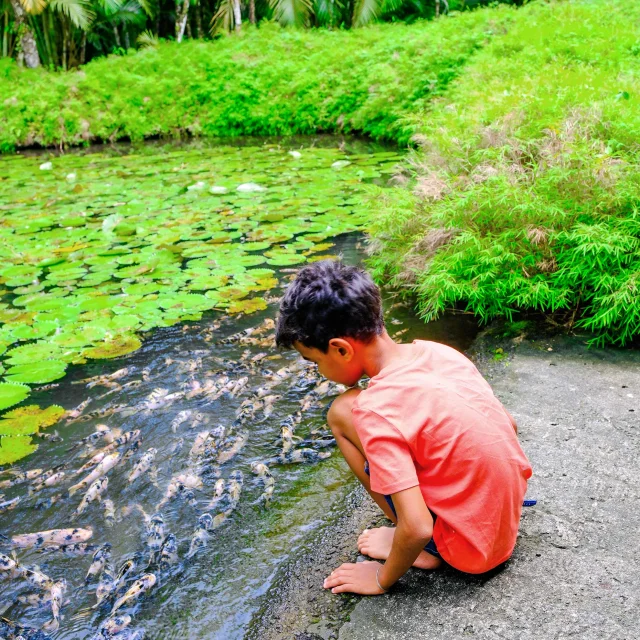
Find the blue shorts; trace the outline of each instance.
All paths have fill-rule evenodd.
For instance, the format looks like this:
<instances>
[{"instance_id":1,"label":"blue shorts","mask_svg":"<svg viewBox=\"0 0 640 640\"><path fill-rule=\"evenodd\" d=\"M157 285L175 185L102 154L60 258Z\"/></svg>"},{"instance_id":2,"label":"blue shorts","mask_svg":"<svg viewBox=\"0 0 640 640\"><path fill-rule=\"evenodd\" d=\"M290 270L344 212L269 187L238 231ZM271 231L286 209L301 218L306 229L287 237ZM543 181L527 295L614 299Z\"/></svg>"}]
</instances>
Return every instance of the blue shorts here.
<instances>
[{"instance_id":1,"label":"blue shorts","mask_svg":"<svg viewBox=\"0 0 640 640\"><path fill-rule=\"evenodd\" d=\"M424 551L436 557L441 559L441 555L438 551L434 540L431 537L431 539L424 548ZM397 513L392 500L391 496L385 494L384 497L389 506L397 519ZM366 474L370 476L369 466L368 461L365 461L364 469ZM432 516L434 525L438 516L429 510Z\"/></svg>"}]
</instances>

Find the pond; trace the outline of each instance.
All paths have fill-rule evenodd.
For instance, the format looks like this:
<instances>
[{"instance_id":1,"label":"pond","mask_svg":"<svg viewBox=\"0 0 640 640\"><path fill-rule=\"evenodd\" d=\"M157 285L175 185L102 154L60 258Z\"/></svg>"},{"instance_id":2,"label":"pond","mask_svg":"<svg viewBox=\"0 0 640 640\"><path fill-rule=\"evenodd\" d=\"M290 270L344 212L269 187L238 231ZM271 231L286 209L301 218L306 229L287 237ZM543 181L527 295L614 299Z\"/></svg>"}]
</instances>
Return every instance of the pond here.
<instances>
[{"instance_id":1,"label":"pond","mask_svg":"<svg viewBox=\"0 0 640 640\"><path fill-rule=\"evenodd\" d=\"M59 629L47 632L53 638L92 638L103 625L118 598L143 574L154 574L156 584L140 602L124 602L117 612L133 616L128 629L144 630L149 638L241 638L287 556L306 541L334 503L350 489L352 479L327 430L325 416L331 399L340 391L293 354L274 349L272 323L281 291L301 263L336 254L353 264L360 261L359 240L368 215L360 200L366 182L385 184L401 157L397 151L359 140L317 139L247 142L233 146L198 142L187 145L149 144L98 149L70 154L0 157L0 182L3 300L0 310L3 381L0 385L0 465L1 503L21 498L15 507L0 514L0 533L8 537L45 530L78 527L93 531L88 545L110 545L105 571L85 581L95 548L56 548L51 542L16 550L21 568L36 565L59 586L65 581ZM386 301L389 332L406 341L420 336L466 347L474 325L464 315L425 325L392 296ZM1 577L0 614L36 629L52 621L51 603L31 607L29 597L49 590L33 587L34 573ZM95 607L98 585L114 585L108 574L130 566L118 584L120 590ZM79 472L99 452L117 464L102 474L98 463ZM42 469L46 475L20 483L17 473ZM271 476L252 473L252 463L268 463ZM84 505L89 484L104 492ZM74 491L73 486L97 469L96 477ZM175 536L178 557L171 553L169 533ZM51 469L50 486L39 486ZM139 477L131 477L136 464L142 464ZM91 484L105 475L109 482Z\"/></svg>"}]
</instances>

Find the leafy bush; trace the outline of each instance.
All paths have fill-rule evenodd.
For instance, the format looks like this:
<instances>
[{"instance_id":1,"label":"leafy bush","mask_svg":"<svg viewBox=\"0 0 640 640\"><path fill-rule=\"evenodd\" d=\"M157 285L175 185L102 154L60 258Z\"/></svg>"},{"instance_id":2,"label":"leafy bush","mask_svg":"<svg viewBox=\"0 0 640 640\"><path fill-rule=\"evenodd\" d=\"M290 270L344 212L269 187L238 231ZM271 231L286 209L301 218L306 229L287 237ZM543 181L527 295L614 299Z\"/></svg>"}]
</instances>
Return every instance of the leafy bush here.
<instances>
[{"instance_id":1,"label":"leafy bush","mask_svg":"<svg viewBox=\"0 0 640 640\"><path fill-rule=\"evenodd\" d=\"M281 135L336 131L359 131L375 138L408 142L409 133L399 123L410 110L423 110L429 99L443 91L471 56L512 19L515 10L469 12L433 23L419 22L412 25L375 25L354 31L292 30L268 23L241 36L210 42L163 43L123 57L115 56L94 60L79 71L55 74L41 70L20 69L14 64L0 66L0 91L4 104L0 113L0 151L27 145L81 144L97 140L138 139L158 135Z\"/></svg>"},{"instance_id":2,"label":"leafy bush","mask_svg":"<svg viewBox=\"0 0 640 640\"><path fill-rule=\"evenodd\" d=\"M373 196L371 263L378 279L391 278L419 295L419 308L428 321L451 307L464 307L485 321L501 315L510 319L519 309L564 313L564 322L594 331L593 343L627 344L640 333L640 31L640 7L616 0L597 2L537 3L520 10L509 31L478 53L444 95L407 117L405 125L410 127L420 148L411 158L411 169L396 178L403 186Z\"/></svg>"}]
</instances>

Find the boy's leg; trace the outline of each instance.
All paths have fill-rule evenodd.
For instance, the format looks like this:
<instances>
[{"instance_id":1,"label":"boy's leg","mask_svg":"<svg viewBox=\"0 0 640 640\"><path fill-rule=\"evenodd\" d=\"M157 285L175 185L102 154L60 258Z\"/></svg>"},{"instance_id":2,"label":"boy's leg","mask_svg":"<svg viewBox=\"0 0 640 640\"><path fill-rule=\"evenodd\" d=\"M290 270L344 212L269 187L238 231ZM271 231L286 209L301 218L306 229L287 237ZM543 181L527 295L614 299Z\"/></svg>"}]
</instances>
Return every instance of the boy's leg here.
<instances>
[{"instance_id":1,"label":"boy's leg","mask_svg":"<svg viewBox=\"0 0 640 640\"><path fill-rule=\"evenodd\" d=\"M361 391L357 389L350 389L334 400L327 415L327 420L340 449L351 469L377 504L392 522L397 523L396 518L384 496L371 490L369 476L365 471L364 466L366 459L363 448L353 423L351 410L356 397ZM379 528L365 530L358 539L358 548L360 552L373 558L386 561L392 545L396 528L386 527ZM424 551L416 558L415 567L426 569L435 569L443 563L440 559Z\"/></svg>"},{"instance_id":2,"label":"boy's leg","mask_svg":"<svg viewBox=\"0 0 640 640\"><path fill-rule=\"evenodd\" d=\"M356 389L349 389L333 401L327 416L327 420L341 452L354 474L386 515L392 522L396 523L396 518L385 499L383 495L372 491L370 487L370 480L364 469L366 459L363 448L354 426L351 412L355 399L362 390Z\"/></svg>"}]
</instances>

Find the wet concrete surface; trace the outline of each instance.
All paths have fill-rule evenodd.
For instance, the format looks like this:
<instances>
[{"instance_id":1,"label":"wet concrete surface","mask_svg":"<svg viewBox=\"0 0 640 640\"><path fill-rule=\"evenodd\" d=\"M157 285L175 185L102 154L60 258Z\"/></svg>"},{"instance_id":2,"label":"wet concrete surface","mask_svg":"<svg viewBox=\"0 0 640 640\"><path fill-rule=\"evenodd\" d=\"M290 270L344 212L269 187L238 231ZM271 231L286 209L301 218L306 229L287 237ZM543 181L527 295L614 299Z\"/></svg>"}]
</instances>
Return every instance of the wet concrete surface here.
<instances>
[{"instance_id":1,"label":"wet concrete surface","mask_svg":"<svg viewBox=\"0 0 640 640\"><path fill-rule=\"evenodd\" d=\"M519 425L519 438L535 469L527 495L538 500L537 506L524 510L517 547L509 563L485 576L467 576L450 568L432 573L412 569L387 595L371 598L326 593L321 586L324 576L340 563L357 559L356 538L365 527L385 522L365 492L355 489L331 512L315 543L291 559L266 597L260 615L256 616L248 638L312 640L336 638L343 640L410 640L428 637L442 639L537 639L564 638L639 640L640 546L638 542L640 491L640 350L587 349L581 337L501 338L487 331L478 338L469 353Z\"/></svg>"},{"instance_id":2,"label":"wet concrete surface","mask_svg":"<svg viewBox=\"0 0 640 640\"><path fill-rule=\"evenodd\" d=\"M640 545L638 541L640 492L640 351L588 350L580 338L555 337L516 344L484 335L475 342L473 356L496 393L519 424L519 438L535 469L527 495L538 499L537 506L524 510L516 552L504 568L484 577L465 576L451 569L432 574L414 570L387 596L361 599L339 634L340 640L410 640L428 637L443 639L540 639L563 638L633 640L640 638ZM492 360L500 347L505 357L499 363Z\"/></svg>"}]
</instances>

